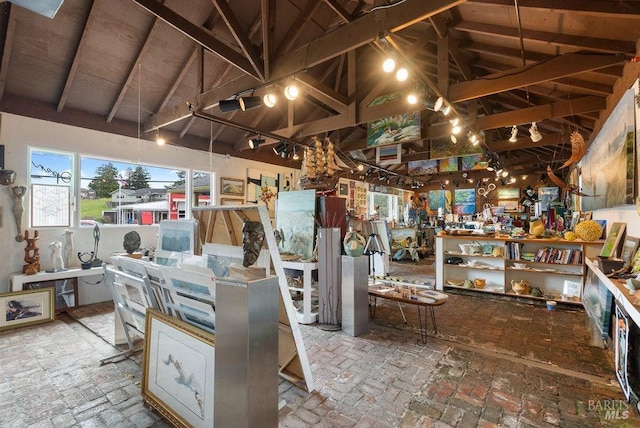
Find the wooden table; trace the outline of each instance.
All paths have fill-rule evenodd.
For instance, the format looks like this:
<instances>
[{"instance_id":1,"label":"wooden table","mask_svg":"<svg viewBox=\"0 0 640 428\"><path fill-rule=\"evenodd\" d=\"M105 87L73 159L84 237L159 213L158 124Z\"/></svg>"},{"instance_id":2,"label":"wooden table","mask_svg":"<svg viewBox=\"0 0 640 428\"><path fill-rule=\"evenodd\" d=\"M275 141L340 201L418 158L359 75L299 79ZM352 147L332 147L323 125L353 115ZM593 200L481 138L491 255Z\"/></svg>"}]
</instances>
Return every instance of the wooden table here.
<instances>
[{"instance_id":1,"label":"wooden table","mask_svg":"<svg viewBox=\"0 0 640 428\"><path fill-rule=\"evenodd\" d=\"M402 303L414 305L417 307L422 343L427 344L427 324L426 313L424 325L422 321L422 313L421 308L425 308L429 315L435 332L437 335L437 328L434 307L442 305L447 302L448 296L444 293L433 290L424 290L418 291L416 295L412 295L410 298L404 297L399 293L394 291L392 287L377 285L369 286L369 291L371 318L374 318L377 298L381 298L398 302L399 306ZM373 297L373 303L370 302Z\"/></svg>"}]
</instances>

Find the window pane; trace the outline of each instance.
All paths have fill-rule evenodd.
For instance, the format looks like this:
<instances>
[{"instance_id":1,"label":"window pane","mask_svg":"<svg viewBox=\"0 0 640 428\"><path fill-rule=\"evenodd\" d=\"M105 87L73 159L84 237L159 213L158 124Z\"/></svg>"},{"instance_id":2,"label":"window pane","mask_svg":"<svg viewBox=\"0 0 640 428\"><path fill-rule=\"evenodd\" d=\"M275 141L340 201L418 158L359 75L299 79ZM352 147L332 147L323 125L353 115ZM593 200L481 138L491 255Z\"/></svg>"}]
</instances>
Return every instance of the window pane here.
<instances>
[{"instance_id":1,"label":"window pane","mask_svg":"<svg viewBox=\"0 0 640 428\"><path fill-rule=\"evenodd\" d=\"M158 224L162 219L179 218L178 208L170 206L169 196L171 189L182 187L184 192L184 187L186 171L87 157L81 157L81 179L82 183L80 209L80 225L93 226L96 222L107 224L134 224L145 225Z\"/></svg>"},{"instance_id":2,"label":"window pane","mask_svg":"<svg viewBox=\"0 0 640 428\"><path fill-rule=\"evenodd\" d=\"M194 207L211 205L211 174L206 172L192 171L192 206Z\"/></svg>"},{"instance_id":3,"label":"window pane","mask_svg":"<svg viewBox=\"0 0 640 428\"><path fill-rule=\"evenodd\" d=\"M31 190L30 223L32 227L43 227L52 226L67 227L71 225L71 210L73 183L74 154L30 148L30 169L29 167Z\"/></svg>"}]
</instances>

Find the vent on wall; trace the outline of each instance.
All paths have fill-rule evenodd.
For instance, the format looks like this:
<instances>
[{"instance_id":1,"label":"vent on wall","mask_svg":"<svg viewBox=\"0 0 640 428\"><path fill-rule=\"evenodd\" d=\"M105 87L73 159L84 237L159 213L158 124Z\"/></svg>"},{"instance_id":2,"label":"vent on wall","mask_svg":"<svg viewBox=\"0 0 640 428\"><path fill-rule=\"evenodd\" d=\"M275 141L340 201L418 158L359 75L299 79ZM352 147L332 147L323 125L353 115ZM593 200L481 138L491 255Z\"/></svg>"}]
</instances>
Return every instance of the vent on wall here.
<instances>
[{"instance_id":1,"label":"vent on wall","mask_svg":"<svg viewBox=\"0 0 640 428\"><path fill-rule=\"evenodd\" d=\"M64 0L9 0L10 2L41 15L43 15L49 18L54 18L61 5Z\"/></svg>"}]
</instances>

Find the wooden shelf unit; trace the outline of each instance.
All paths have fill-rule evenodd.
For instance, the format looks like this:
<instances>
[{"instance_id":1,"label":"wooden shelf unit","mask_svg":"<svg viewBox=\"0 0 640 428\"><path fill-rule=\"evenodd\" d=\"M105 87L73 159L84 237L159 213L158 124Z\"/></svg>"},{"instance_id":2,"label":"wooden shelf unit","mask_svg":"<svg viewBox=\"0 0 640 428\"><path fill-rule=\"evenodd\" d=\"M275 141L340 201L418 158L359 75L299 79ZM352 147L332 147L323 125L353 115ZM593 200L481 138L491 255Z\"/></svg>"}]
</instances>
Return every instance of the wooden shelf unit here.
<instances>
[{"instance_id":1,"label":"wooden shelf unit","mask_svg":"<svg viewBox=\"0 0 640 428\"><path fill-rule=\"evenodd\" d=\"M504 295L535 300L556 300L563 303L581 305L581 299L563 294L565 280L579 283L581 297L587 270L585 263L586 258L595 257L599 254L603 241L568 241L560 239L536 239L482 236L475 235L459 236L448 235L436 237L436 289L442 290L446 287L452 289L462 289L473 292ZM581 252L581 260L572 263L544 262L513 258L508 249L514 243L519 244L521 254L537 254L541 248L558 249L557 253L574 254L577 249ZM529 294L515 294L510 283L525 280L533 287L537 287L544 293L544 297L536 297ZM487 283L484 289L467 288L457 284L465 280L472 280L483 277ZM460 244L475 244L480 244L481 254L471 254L461 253ZM491 254L485 254L483 246L499 247L503 248L503 256L495 256ZM448 264L444 262L450 257L458 257L463 260L463 264ZM525 263L526 267L516 268L513 263Z\"/></svg>"}]
</instances>

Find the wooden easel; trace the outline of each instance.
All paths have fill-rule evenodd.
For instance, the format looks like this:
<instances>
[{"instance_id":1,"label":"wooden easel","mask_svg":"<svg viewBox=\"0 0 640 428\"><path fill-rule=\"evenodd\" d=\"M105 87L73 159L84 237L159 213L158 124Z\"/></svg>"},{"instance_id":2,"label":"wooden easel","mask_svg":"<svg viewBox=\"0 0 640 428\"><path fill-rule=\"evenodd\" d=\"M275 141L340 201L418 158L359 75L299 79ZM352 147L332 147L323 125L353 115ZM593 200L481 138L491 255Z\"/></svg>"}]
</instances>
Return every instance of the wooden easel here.
<instances>
[{"instance_id":1,"label":"wooden easel","mask_svg":"<svg viewBox=\"0 0 640 428\"><path fill-rule=\"evenodd\" d=\"M196 246L198 251L206 243L242 246L244 221L259 221L263 224L265 235L265 241L268 248L275 273L278 277L280 292L279 331L279 352L278 359L280 376L297 386L309 392L314 390L313 379L296 314L290 294L272 226L265 205L255 205L249 206L239 205L237 206L224 206L192 208L193 216L198 222L198 242Z\"/></svg>"}]
</instances>

